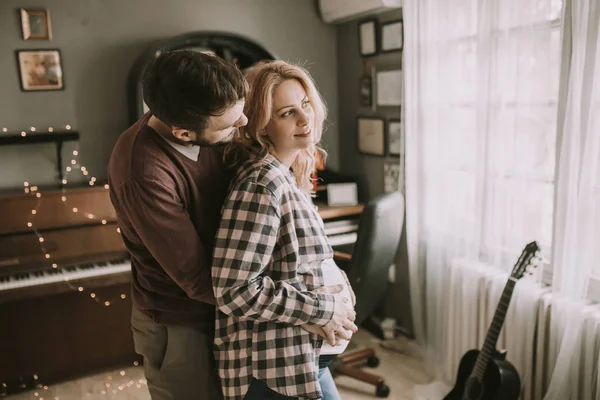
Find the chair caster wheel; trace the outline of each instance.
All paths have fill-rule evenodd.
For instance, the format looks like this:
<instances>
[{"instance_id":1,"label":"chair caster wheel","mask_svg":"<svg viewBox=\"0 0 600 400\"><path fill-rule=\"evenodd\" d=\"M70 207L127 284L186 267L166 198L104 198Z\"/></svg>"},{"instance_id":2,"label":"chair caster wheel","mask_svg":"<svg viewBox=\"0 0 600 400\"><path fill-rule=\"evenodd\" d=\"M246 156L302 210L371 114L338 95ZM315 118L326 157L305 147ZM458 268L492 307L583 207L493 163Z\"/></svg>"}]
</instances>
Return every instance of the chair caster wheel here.
<instances>
[{"instance_id":1,"label":"chair caster wheel","mask_svg":"<svg viewBox=\"0 0 600 400\"><path fill-rule=\"evenodd\" d=\"M372 356L367 359L367 366L371 368L375 368L379 366L380 362L379 358L375 356Z\"/></svg>"},{"instance_id":2,"label":"chair caster wheel","mask_svg":"<svg viewBox=\"0 0 600 400\"><path fill-rule=\"evenodd\" d=\"M376 396L382 398L386 398L388 397L390 393L390 389L386 384L382 383L380 383L376 388Z\"/></svg>"}]
</instances>

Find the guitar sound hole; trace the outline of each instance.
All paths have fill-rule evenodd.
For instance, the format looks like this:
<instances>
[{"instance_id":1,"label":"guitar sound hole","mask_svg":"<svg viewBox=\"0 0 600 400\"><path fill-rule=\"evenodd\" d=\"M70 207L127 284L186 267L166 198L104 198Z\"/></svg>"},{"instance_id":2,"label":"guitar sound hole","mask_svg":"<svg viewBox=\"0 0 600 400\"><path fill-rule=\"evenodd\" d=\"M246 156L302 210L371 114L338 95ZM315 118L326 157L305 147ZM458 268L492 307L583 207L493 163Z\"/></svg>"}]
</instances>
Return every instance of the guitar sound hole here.
<instances>
[{"instance_id":1,"label":"guitar sound hole","mask_svg":"<svg viewBox=\"0 0 600 400\"><path fill-rule=\"evenodd\" d=\"M482 382L476 378L470 377L467 381L465 391L465 395L463 400L481 400L482 396L483 396L484 390Z\"/></svg>"}]
</instances>

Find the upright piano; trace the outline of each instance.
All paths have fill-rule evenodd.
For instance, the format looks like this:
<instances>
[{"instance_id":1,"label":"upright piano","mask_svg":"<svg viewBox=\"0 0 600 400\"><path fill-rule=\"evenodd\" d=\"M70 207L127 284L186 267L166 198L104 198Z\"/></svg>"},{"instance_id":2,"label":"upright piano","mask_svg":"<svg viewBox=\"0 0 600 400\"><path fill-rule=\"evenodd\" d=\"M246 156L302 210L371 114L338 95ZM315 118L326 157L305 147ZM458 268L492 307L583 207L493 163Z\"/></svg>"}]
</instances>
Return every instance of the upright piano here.
<instances>
[{"instance_id":1,"label":"upright piano","mask_svg":"<svg viewBox=\"0 0 600 400\"><path fill-rule=\"evenodd\" d=\"M117 226L115 213L105 187L99 186L64 191L42 192L27 187L28 193L0 196L0 395L74 377L109 367L115 367L139 361L139 357L134 353L129 320L131 311L130 290L130 264Z\"/></svg>"},{"instance_id":2,"label":"upright piano","mask_svg":"<svg viewBox=\"0 0 600 400\"><path fill-rule=\"evenodd\" d=\"M130 325L131 304L130 297L130 263L118 229L115 213L109 198L107 186L100 186L40 192L28 187L29 193L0 195L0 397L8 393L77 377L90 373L141 362L140 357L134 353ZM350 244L356 240L357 219L363 206L333 207L318 203L319 211L325 222L326 231L335 247Z\"/></svg>"}]
</instances>

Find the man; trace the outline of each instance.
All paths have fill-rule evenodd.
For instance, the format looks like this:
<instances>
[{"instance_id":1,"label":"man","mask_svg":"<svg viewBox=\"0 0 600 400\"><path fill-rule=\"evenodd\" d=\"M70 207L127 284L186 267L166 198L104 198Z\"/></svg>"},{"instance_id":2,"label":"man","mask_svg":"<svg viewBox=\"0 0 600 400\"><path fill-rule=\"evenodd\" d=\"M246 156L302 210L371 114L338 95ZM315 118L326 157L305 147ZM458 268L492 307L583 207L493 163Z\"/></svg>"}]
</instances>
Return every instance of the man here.
<instances>
[{"instance_id":1,"label":"man","mask_svg":"<svg viewBox=\"0 0 600 400\"><path fill-rule=\"evenodd\" d=\"M115 208L123 240L131 256L132 270L132 326L135 350L144 357L144 367L152 399L222 399L221 390L215 370L213 352L215 310L210 270L214 239L231 176L222 163L223 142L239 127L248 123L243 111L246 83L242 73L234 66L217 57L191 51L162 52L147 68L143 81L144 100L151 111L121 135L113 150L108 169L111 199Z\"/></svg>"},{"instance_id":2,"label":"man","mask_svg":"<svg viewBox=\"0 0 600 400\"><path fill-rule=\"evenodd\" d=\"M131 255L132 271L132 327L135 351L144 357L144 370L152 400L222 399L221 387L216 370L213 349L216 310L211 277L212 254L222 206L233 174L221 163L224 145L237 129L248 122L243 112L247 84L241 72L233 65L216 56L190 51L161 52L147 67L143 80L144 101L151 110L120 136L113 150L108 167L110 194L125 245ZM330 335L341 327L337 313L323 329ZM341 287L335 286L320 289L321 293L339 294Z\"/></svg>"}]
</instances>

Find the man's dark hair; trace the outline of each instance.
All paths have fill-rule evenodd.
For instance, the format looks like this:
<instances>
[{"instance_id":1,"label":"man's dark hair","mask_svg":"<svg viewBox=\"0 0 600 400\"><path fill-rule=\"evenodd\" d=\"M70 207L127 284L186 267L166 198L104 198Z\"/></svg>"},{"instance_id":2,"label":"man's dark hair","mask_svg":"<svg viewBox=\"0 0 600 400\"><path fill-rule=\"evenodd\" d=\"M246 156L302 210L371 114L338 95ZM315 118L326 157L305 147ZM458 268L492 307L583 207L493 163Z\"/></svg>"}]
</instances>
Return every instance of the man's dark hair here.
<instances>
[{"instance_id":1,"label":"man's dark hair","mask_svg":"<svg viewBox=\"0 0 600 400\"><path fill-rule=\"evenodd\" d=\"M188 50L177 50L162 52L146 66L143 79L143 93L144 101L149 108L153 115L168 125L200 133L204 130L208 116L220 115L238 101L245 98L247 86L245 79L241 71L234 65L217 56L210 55Z\"/></svg>"}]
</instances>

